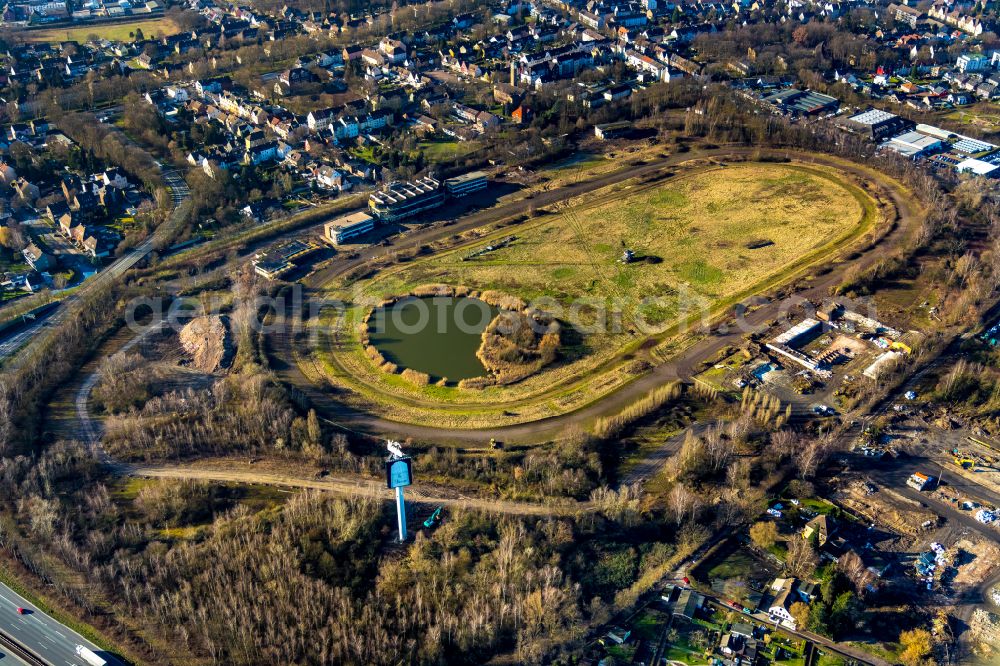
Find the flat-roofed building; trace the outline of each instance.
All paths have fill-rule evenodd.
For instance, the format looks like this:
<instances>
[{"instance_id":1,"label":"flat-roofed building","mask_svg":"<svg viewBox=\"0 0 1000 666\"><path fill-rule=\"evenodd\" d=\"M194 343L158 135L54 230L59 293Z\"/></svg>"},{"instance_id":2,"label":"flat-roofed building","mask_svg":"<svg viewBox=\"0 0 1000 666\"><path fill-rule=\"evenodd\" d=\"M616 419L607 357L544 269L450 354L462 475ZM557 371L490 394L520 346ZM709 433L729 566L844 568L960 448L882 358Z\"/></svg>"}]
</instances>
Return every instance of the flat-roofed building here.
<instances>
[{"instance_id":1,"label":"flat-roofed building","mask_svg":"<svg viewBox=\"0 0 1000 666\"><path fill-rule=\"evenodd\" d=\"M970 173L974 175L995 178L1000 174L1000 167L990 162L973 158L969 158L959 163L955 168L958 173Z\"/></svg>"},{"instance_id":2,"label":"flat-roofed building","mask_svg":"<svg viewBox=\"0 0 1000 666\"><path fill-rule=\"evenodd\" d=\"M321 246L314 241L294 239L289 241L283 242L265 251L255 254L252 260L252 264L256 273L268 279L276 279L295 268L298 260L318 250Z\"/></svg>"},{"instance_id":3,"label":"flat-roofed building","mask_svg":"<svg viewBox=\"0 0 1000 666\"><path fill-rule=\"evenodd\" d=\"M848 118L843 123L847 128L868 134L872 141L881 142L894 136L914 129L915 123L908 119L889 112L878 109L871 108Z\"/></svg>"},{"instance_id":4,"label":"flat-roofed building","mask_svg":"<svg viewBox=\"0 0 1000 666\"><path fill-rule=\"evenodd\" d=\"M475 171L459 176L447 179L443 182L449 196L455 198L460 198L477 191L485 189L488 184L487 174L481 171Z\"/></svg>"},{"instance_id":5,"label":"flat-roofed building","mask_svg":"<svg viewBox=\"0 0 1000 666\"><path fill-rule=\"evenodd\" d=\"M393 183L385 188L370 195L369 202L369 209L380 219L384 221L394 221L407 218L429 209L439 206L445 199L445 190L441 188L441 182L431 177L425 177L414 181Z\"/></svg>"},{"instance_id":6,"label":"flat-roofed building","mask_svg":"<svg viewBox=\"0 0 1000 666\"><path fill-rule=\"evenodd\" d=\"M762 101L772 106L776 111L793 116L815 116L835 112L839 106L839 99L810 90L801 90L790 88L763 97Z\"/></svg>"},{"instance_id":7,"label":"flat-roofed building","mask_svg":"<svg viewBox=\"0 0 1000 666\"><path fill-rule=\"evenodd\" d=\"M633 124L629 122L621 121L595 125L594 132L597 138L603 140L611 140L617 138L626 136L632 132L633 128Z\"/></svg>"},{"instance_id":8,"label":"flat-roofed building","mask_svg":"<svg viewBox=\"0 0 1000 666\"><path fill-rule=\"evenodd\" d=\"M326 242L334 245L338 245L371 231L375 226L375 218L362 210L354 213L337 218L325 224L323 237Z\"/></svg>"},{"instance_id":9,"label":"flat-roofed building","mask_svg":"<svg viewBox=\"0 0 1000 666\"><path fill-rule=\"evenodd\" d=\"M921 157L941 149L944 145L943 141L935 137L916 131L911 131L894 137L884 144L885 147L904 156L912 158Z\"/></svg>"}]
</instances>

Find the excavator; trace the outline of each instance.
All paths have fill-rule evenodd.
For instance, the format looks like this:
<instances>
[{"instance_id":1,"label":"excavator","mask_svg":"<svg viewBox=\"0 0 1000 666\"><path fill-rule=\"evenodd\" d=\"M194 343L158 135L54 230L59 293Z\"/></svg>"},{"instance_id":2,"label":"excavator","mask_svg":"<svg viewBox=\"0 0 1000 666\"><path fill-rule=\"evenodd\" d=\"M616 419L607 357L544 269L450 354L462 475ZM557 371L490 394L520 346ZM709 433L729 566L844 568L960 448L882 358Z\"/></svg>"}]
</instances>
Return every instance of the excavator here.
<instances>
[{"instance_id":1,"label":"excavator","mask_svg":"<svg viewBox=\"0 0 1000 666\"><path fill-rule=\"evenodd\" d=\"M970 470L974 468L976 463L975 459L965 454L959 452L954 454L954 463L964 469Z\"/></svg>"},{"instance_id":2,"label":"excavator","mask_svg":"<svg viewBox=\"0 0 1000 666\"><path fill-rule=\"evenodd\" d=\"M951 450L955 464L967 470L974 470L978 467L985 469L996 469L996 461L987 457L977 456L964 452L957 448Z\"/></svg>"},{"instance_id":3,"label":"excavator","mask_svg":"<svg viewBox=\"0 0 1000 666\"><path fill-rule=\"evenodd\" d=\"M441 522L441 517L442 507L438 506L432 513L423 523L423 526L428 529L431 529L437 526Z\"/></svg>"}]
</instances>

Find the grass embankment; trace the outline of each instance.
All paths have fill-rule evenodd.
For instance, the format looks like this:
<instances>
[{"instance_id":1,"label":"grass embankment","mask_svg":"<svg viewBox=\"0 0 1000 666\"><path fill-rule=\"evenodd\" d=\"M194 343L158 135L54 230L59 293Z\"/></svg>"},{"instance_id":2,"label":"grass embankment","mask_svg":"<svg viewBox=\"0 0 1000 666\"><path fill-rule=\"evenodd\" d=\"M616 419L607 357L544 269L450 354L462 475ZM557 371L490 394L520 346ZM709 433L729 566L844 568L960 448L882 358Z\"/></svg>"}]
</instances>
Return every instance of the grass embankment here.
<instances>
[{"instance_id":1,"label":"grass embankment","mask_svg":"<svg viewBox=\"0 0 1000 666\"><path fill-rule=\"evenodd\" d=\"M430 283L461 284L483 290L496 290L546 304L543 309L578 327L597 324L562 345L559 361L548 370L510 387L470 391L429 387L418 389L404 382L388 382L362 354L348 327L333 343L334 352L321 351L312 359L333 375L336 384L345 385L392 418L439 423L440 414L419 414L427 408L449 410L448 423L469 428L484 415L519 408L514 423L571 411L629 382L634 376L619 365L625 353L643 357L649 338L674 344L679 323L693 316L706 319L717 315L727 303L787 279L865 231L879 215L876 203L834 169L794 164L746 163L723 167L698 165L674 178L654 183L633 181L608 188L573 209L520 224L516 241L469 259L470 254L511 234L510 228L481 238L475 243L386 269L369 279L332 285L330 297L350 296L360 312L348 312L348 322L358 320L364 310L390 294L406 293L417 285ZM620 328L601 323L601 307L620 308ZM624 248L632 249L637 260L627 264L619 262Z\"/></svg>"}]
</instances>

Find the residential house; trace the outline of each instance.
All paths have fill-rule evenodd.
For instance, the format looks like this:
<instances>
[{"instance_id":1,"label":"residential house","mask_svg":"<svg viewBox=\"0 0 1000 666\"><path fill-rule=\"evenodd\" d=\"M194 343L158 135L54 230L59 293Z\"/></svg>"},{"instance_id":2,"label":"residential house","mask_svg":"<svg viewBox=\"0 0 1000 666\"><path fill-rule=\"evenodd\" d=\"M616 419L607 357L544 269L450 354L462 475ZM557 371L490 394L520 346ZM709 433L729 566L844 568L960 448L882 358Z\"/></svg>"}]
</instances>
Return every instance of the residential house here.
<instances>
[{"instance_id":1,"label":"residential house","mask_svg":"<svg viewBox=\"0 0 1000 666\"><path fill-rule=\"evenodd\" d=\"M35 201L40 195L40 191L38 187L28 181L23 177L18 177L12 184L12 188L16 191L19 197L23 200L29 202Z\"/></svg>"},{"instance_id":2,"label":"residential house","mask_svg":"<svg viewBox=\"0 0 1000 666\"><path fill-rule=\"evenodd\" d=\"M798 593L799 581L795 578L777 578L772 584L770 590L773 596L767 607L767 611L772 621L777 622L793 631L797 629L797 622L790 612L791 606L798 602L809 603L808 599Z\"/></svg>"},{"instance_id":3,"label":"residential house","mask_svg":"<svg viewBox=\"0 0 1000 666\"><path fill-rule=\"evenodd\" d=\"M963 54L958 57L956 61L956 67L960 72L965 73L982 72L988 70L991 66L990 59L983 54L979 53L972 53L970 54Z\"/></svg>"},{"instance_id":4,"label":"residential house","mask_svg":"<svg viewBox=\"0 0 1000 666\"><path fill-rule=\"evenodd\" d=\"M315 172L315 176L317 185L326 189L342 191L350 189L350 183L341 172L328 165L325 165L318 168Z\"/></svg>"},{"instance_id":5,"label":"residential house","mask_svg":"<svg viewBox=\"0 0 1000 666\"><path fill-rule=\"evenodd\" d=\"M40 249L35 243L31 243L22 250L22 254L29 265L36 271L43 272L48 270L55 266L55 259L49 254Z\"/></svg>"},{"instance_id":6,"label":"residential house","mask_svg":"<svg viewBox=\"0 0 1000 666\"><path fill-rule=\"evenodd\" d=\"M89 235L88 234L80 244L82 248L87 254L93 258L103 258L109 256L110 252L97 236Z\"/></svg>"},{"instance_id":7,"label":"residential house","mask_svg":"<svg viewBox=\"0 0 1000 666\"><path fill-rule=\"evenodd\" d=\"M120 189L125 189L128 187L128 183L127 179L120 169L116 168L112 168L107 170L102 174L101 179L104 185Z\"/></svg>"},{"instance_id":8,"label":"residential house","mask_svg":"<svg viewBox=\"0 0 1000 666\"><path fill-rule=\"evenodd\" d=\"M826 545L830 536L831 520L825 515L818 515L805 524L802 534L803 538L807 540L811 540L815 538L817 547L821 548Z\"/></svg>"},{"instance_id":9,"label":"residential house","mask_svg":"<svg viewBox=\"0 0 1000 666\"><path fill-rule=\"evenodd\" d=\"M920 10L915 7L893 3L888 6L887 15L892 18L895 22L902 23L915 30L918 25L926 21L926 15Z\"/></svg>"}]
</instances>

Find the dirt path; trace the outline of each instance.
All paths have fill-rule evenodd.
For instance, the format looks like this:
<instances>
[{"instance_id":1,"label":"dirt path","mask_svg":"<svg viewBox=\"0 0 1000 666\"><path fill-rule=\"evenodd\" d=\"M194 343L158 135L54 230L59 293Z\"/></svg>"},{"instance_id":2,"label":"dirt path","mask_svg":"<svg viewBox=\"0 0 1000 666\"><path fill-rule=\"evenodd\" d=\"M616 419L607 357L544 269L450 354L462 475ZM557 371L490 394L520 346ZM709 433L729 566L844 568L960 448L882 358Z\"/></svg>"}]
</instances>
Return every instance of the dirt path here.
<instances>
[{"instance_id":1,"label":"dirt path","mask_svg":"<svg viewBox=\"0 0 1000 666\"><path fill-rule=\"evenodd\" d=\"M305 478L273 472L250 469L245 470L174 464L134 464L114 463L113 468L117 473L132 476L256 484L326 491L345 496L366 497L388 501L395 501L393 497L383 484L370 479L335 476L325 476L321 478ZM407 502L475 509L487 512L532 516L573 515L596 510L591 503L570 501L558 504L541 504L480 497L469 497L453 490L441 489L417 489L412 487L406 490Z\"/></svg>"},{"instance_id":2,"label":"dirt path","mask_svg":"<svg viewBox=\"0 0 1000 666\"><path fill-rule=\"evenodd\" d=\"M427 441L463 443L483 443L493 437L507 441L526 443L545 441L558 436L566 427L617 412L657 387L678 379L689 379L696 374L701 361L714 355L727 346L742 344L743 329L722 333L716 326L676 357L655 367L651 372L586 406L565 414L514 425L491 428L455 429L399 422L346 405L336 398L342 389L328 384L318 386L314 379L306 376L296 358L294 334L285 326L265 340L272 367L281 380L303 392L327 421L348 430L371 435L388 435ZM520 201L475 215L448 229L452 234L470 224L480 226L489 221L514 215L531 205L540 206L550 205L601 187L658 171L681 162L702 158L720 158L750 155L755 150L739 148L683 154L629 168L589 181L539 195L531 201ZM832 262L832 270L811 280L808 288L797 292L796 296L819 301L828 296L831 287L839 284L846 269L854 265L868 266L885 256L887 249L905 239L922 215L912 194L894 182L886 179L878 181L880 193L894 205L899 223L877 246L852 259ZM872 181L875 174L863 166L817 155L805 155L792 151L772 150L773 155L794 155L805 163L832 166L866 181ZM336 263L309 277L304 283L315 289L378 255L382 250L373 248L354 260ZM761 327L781 314L782 300L757 298L758 307L743 317L749 327ZM397 250L433 241L441 231L431 229L426 236L415 232L396 245Z\"/></svg>"}]
</instances>

